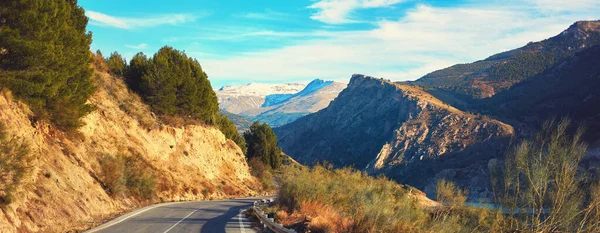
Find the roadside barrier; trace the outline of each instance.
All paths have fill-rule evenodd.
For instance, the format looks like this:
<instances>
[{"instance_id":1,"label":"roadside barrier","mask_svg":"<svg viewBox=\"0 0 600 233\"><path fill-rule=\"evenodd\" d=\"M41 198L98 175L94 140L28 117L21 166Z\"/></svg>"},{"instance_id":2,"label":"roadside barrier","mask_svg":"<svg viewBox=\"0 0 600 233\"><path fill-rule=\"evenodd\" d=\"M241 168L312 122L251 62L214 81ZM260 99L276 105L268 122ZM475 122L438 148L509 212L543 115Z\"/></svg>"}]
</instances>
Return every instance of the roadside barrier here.
<instances>
[{"instance_id":1,"label":"roadside barrier","mask_svg":"<svg viewBox=\"0 0 600 233\"><path fill-rule=\"evenodd\" d=\"M276 233L298 233L294 230L285 228L280 224L275 223L273 218L269 218L268 215L263 212L260 208L260 206L266 205L270 205L273 201L273 199L264 199L260 201L255 201L252 209L260 221L263 225L264 228L267 228L271 230Z\"/></svg>"}]
</instances>

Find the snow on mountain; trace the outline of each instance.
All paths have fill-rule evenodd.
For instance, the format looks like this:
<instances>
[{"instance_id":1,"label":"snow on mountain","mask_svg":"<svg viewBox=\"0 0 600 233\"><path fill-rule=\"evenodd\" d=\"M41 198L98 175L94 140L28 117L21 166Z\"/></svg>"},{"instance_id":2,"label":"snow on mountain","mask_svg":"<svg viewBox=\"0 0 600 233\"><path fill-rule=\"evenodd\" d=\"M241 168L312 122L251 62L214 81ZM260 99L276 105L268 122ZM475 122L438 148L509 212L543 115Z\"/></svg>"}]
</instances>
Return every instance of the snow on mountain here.
<instances>
[{"instance_id":1,"label":"snow on mountain","mask_svg":"<svg viewBox=\"0 0 600 233\"><path fill-rule=\"evenodd\" d=\"M332 84L333 84L333 81L325 81L320 79L316 79L312 81L303 89L303 90L295 94L273 94L266 96L266 98L264 104L260 107L267 107L282 103L292 98L299 96L305 96L315 92L323 88Z\"/></svg>"},{"instance_id":2,"label":"snow on mountain","mask_svg":"<svg viewBox=\"0 0 600 233\"><path fill-rule=\"evenodd\" d=\"M255 96L264 97L268 95L275 94L294 94L305 88L306 85L302 84L294 83L276 84L254 83L250 83L245 85L225 86L221 87L216 93L221 95L234 96Z\"/></svg>"},{"instance_id":3,"label":"snow on mountain","mask_svg":"<svg viewBox=\"0 0 600 233\"><path fill-rule=\"evenodd\" d=\"M252 83L243 85L227 86L222 87L216 91L220 108L221 109L236 114L244 115L243 112L259 109L264 103L267 96L273 94L294 94L304 89L305 85L296 83L276 84Z\"/></svg>"},{"instance_id":4,"label":"snow on mountain","mask_svg":"<svg viewBox=\"0 0 600 233\"><path fill-rule=\"evenodd\" d=\"M261 107L266 107L281 103L286 101L291 98L295 96L297 94L272 94L266 96L265 101Z\"/></svg>"},{"instance_id":5,"label":"snow on mountain","mask_svg":"<svg viewBox=\"0 0 600 233\"><path fill-rule=\"evenodd\" d=\"M345 84L338 83L331 81L326 81L319 79L315 79L307 85L291 83L283 84L274 84L252 83L234 86L225 86L216 91L221 109L254 120L258 120L275 126L290 122L300 117L319 110L325 107L345 88Z\"/></svg>"}]
</instances>

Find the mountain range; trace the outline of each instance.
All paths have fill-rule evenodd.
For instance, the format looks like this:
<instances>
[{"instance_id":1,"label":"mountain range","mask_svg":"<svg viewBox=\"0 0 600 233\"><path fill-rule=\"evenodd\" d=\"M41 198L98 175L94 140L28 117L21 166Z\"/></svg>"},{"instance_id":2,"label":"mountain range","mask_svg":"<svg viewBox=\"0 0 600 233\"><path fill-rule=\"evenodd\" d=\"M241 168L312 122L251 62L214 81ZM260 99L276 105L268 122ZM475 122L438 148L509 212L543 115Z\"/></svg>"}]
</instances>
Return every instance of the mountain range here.
<instances>
[{"instance_id":1,"label":"mountain range","mask_svg":"<svg viewBox=\"0 0 600 233\"><path fill-rule=\"evenodd\" d=\"M484 60L468 64L461 64L433 72L413 82L393 82L363 75L353 75L348 87L325 109L275 129L283 150L292 157L302 163L309 164L319 161L327 161L338 167L351 166L374 175L382 174L399 182L408 184L423 190L430 195L434 192L436 179L444 178L451 179L469 190L469 197L473 199L490 198L489 168L498 165L511 141L527 137L537 130L542 122L548 118L568 116L578 125L587 122L589 130L584 139L592 146L600 146L600 45L600 21L583 21L576 23L558 35L543 41L528 44L523 47L491 56Z\"/></svg>"},{"instance_id":2,"label":"mountain range","mask_svg":"<svg viewBox=\"0 0 600 233\"><path fill-rule=\"evenodd\" d=\"M306 85L293 83L279 84L272 84L252 83L244 85L234 86L225 86L216 91L218 97L221 110L230 113L229 115L234 114L252 121L265 122L273 127L283 125L292 122L301 117L327 107L330 102L346 87L346 84L332 81L327 81L316 79ZM237 117L233 118L229 117L238 125L242 125L244 120Z\"/></svg>"}]
</instances>

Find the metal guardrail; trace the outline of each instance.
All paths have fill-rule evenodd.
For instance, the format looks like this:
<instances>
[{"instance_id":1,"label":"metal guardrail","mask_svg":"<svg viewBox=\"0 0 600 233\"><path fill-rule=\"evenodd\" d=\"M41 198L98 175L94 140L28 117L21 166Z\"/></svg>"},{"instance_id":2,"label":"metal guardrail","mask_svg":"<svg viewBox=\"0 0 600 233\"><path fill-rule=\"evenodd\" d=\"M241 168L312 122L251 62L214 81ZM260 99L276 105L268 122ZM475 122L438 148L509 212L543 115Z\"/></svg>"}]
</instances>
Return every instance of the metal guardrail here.
<instances>
[{"instance_id":1,"label":"metal guardrail","mask_svg":"<svg viewBox=\"0 0 600 233\"><path fill-rule=\"evenodd\" d=\"M252 209L264 227L269 229L276 233L298 233L294 230L285 228L280 224L274 223L274 219L270 218L260 209L260 205L259 201L255 201ZM268 200L262 200L263 204L268 204L274 200L272 199Z\"/></svg>"}]
</instances>

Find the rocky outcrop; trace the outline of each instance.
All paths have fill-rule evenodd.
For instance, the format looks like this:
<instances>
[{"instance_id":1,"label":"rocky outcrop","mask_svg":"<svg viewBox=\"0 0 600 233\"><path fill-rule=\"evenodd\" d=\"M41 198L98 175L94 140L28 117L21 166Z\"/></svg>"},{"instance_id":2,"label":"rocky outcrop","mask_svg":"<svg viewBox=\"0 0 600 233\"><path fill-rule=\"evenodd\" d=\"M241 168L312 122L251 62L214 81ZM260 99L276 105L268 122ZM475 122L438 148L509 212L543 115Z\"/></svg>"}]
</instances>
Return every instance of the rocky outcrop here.
<instances>
[{"instance_id":1,"label":"rocky outcrop","mask_svg":"<svg viewBox=\"0 0 600 233\"><path fill-rule=\"evenodd\" d=\"M354 75L349 85L327 108L291 123L275 129L281 146L285 152L300 162L306 164L311 164L318 161L327 161L338 167L350 166L367 171L372 174L382 174L421 189L433 181L435 175L445 169L462 168L478 162L486 163L493 156L490 151L472 149L500 145L497 140L503 140L513 134L513 127L491 118L466 113L450 106L430 95L419 87L406 84L394 83L384 80L362 75ZM443 158L451 160L471 160L446 166L440 166L435 162ZM402 177L408 169L413 177L418 175L419 179L407 180Z\"/></svg>"},{"instance_id":2,"label":"rocky outcrop","mask_svg":"<svg viewBox=\"0 0 600 233\"><path fill-rule=\"evenodd\" d=\"M96 72L94 80L98 89L89 101L97 106L96 110L84 118L85 125L79 130L78 135L68 137L48 124L40 122L31 122L29 109L5 92L0 97L0 120L9 136L18 138L29 145L32 156L36 158L32 171L25 184L11 204L3 207L0 213L0 232L64 232L84 229L124 211L157 201L199 200L256 194L257 180L251 176L242 151L233 141L227 139L217 128L197 125L177 128L157 123L146 105L141 102L139 97L129 92L121 80L101 72ZM142 201L126 194L119 196L110 196L103 180L102 158L120 154L136 156L145 164L145 169L150 169L156 178L157 199L153 201Z\"/></svg>"}]
</instances>

